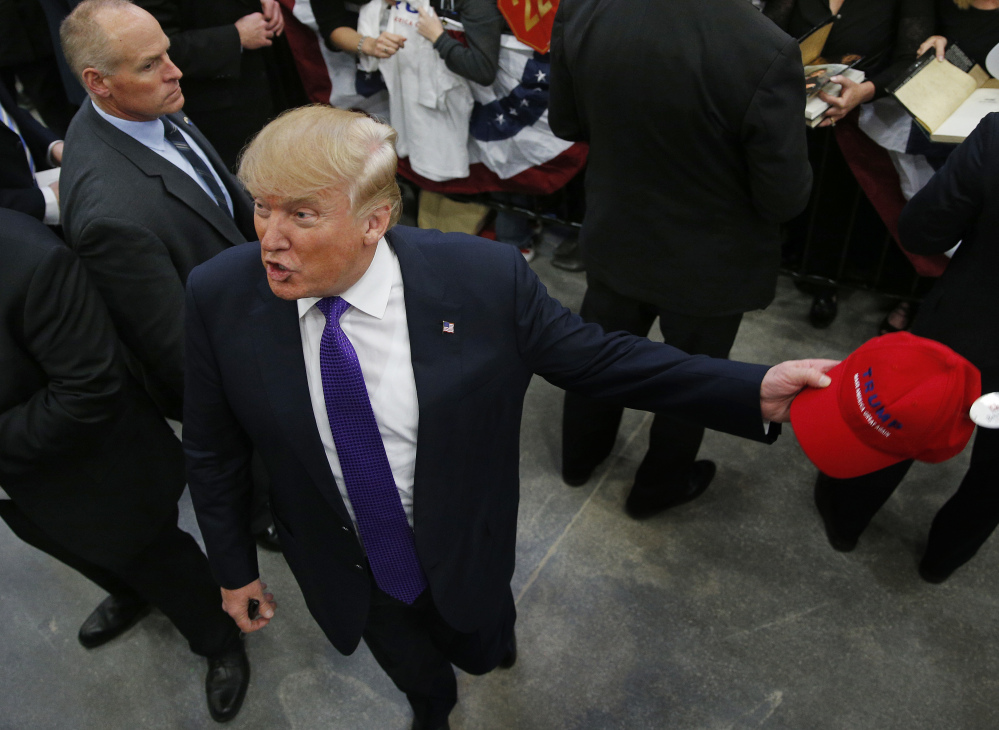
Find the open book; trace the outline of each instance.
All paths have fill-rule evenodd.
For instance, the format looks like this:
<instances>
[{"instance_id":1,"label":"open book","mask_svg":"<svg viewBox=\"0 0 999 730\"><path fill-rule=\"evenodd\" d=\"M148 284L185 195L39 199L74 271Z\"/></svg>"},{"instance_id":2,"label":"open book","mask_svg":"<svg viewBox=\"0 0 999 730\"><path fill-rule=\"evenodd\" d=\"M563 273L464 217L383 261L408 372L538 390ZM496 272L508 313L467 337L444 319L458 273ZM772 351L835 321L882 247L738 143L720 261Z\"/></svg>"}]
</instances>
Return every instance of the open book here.
<instances>
[{"instance_id":1,"label":"open book","mask_svg":"<svg viewBox=\"0 0 999 730\"><path fill-rule=\"evenodd\" d=\"M932 49L923 55L888 89L923 129L933 142L960 143L971 133L986 114L999 110L999 82L968 58L957 46L951 45L946 52L944 61L938 62Z\"/></svg>"}]
</instances>

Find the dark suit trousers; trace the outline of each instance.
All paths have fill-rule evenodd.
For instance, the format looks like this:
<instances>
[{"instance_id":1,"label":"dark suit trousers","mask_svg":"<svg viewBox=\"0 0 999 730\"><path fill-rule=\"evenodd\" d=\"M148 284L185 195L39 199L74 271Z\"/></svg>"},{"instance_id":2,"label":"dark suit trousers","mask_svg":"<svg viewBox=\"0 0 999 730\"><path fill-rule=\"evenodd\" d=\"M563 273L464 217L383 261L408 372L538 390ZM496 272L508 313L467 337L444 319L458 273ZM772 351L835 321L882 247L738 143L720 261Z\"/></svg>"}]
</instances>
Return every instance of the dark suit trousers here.
<instances>
[{"instance_id":1,"label":"dark suit trousers","mask_svg":"<svg viewBox=\"0 0 999 730\"><path fill-rule=\"evenodd\" d=\"M155 539L124 568L108 569L81 557L53 539L19 509L13 501L3 500L0 504L0 516L20 539L78 571L112 595L144 599L163 612L187 640L192 651L202 656L213 657L230 648L239 638L238 627L222 609L219 587L211 576L207 560L193 537L178 527L176 510Z\"/></svg>"},{"instance_id":2,"label":"dark suit trousers","mask_svg":"<svg viewBox=\"0 0 999 730\"><path fill-rule=\"evenodd\" d=\"M657 316L665 342L690 354L701 354L721 358L727 357L738 331L743 314L718 317L705 317L682 315L627 297L588 276L588 287L579 313L585 321L600 324L606 332L623 331L646 337ZM620 406L573 393L566 392L563 415L563 473L574 475L588 473L605 459L612 450L623 411ZM663 414L657 414L652 424L648 451L636 475L635 486L658 489L685 486L703 436L704 428Z\"/></svg>"},{"instance_id":3,"label":"dark suit trousers","mask_svg":"<svg viewBox=\"0 0 999 730\"><path fill-rule=\"evenodd\" d=\"M377 588L372 577L372 591L369 615L363 638L375 658L400 690L406 694L416 717L426 728L435 728L444 723L457 701L457 688L452 664L470 674L481 675L493 670L504 657L511 645L516 615L512 592L507 591L507 605L496 624L484 627L473 633L458 632L447 624L437 611L428 589L410 606L386 594Z\"/></svg>"},{"instance_id":4,"label":"dark suit trousers","mask_svg":"<svg viewBox=\"0 0 999 730\"><path fill-rule=\"evenodd\" d=\"M995 469L999 460L999 431L979 427L973 446L970 465L958 489L935 516L930 529L922 567L933 573L947 573L969 561L999 524L999 486ZM816 486L816 500L822 504L826 516L844 537L859 537L876 513L896 489L912 465L909 460L871 474L852 479L842 480L823 477Z\"/></svg>"}]
</instances>

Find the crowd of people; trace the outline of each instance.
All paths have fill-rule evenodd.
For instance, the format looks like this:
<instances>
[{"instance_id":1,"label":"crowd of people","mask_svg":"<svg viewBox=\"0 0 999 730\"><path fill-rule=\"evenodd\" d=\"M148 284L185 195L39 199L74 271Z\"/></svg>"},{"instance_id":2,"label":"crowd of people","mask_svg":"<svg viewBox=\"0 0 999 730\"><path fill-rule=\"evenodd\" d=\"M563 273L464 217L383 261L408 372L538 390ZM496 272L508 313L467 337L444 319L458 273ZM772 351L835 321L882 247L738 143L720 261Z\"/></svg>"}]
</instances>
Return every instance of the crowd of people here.
<instances>
[{"instance_id":1,"label":"crowd of people","mask_svg":"<svg viewBox=\"0 0 999 730\"><path fill-rule=\"evenodd\" d=\"M920 55L956 45L982 66L999 39L999 0L704 0L642 4L642 23L629 1L561 0L547 54L524 49L492 0L348 3L263 0L21 0L0 3L0 17L23 25L18 44L0 40L0 238L8 265L0 273L0 359L5 367L0 406L0 515L18 537L82 573L109 593L79 629L79 641L88 649L109 642L156 606L208 662L206 689L209 714L222 723L239 713L251 671L241 636L272 621L277 603L258 578L256 547L283 551L314 618L337 650L349 655L362 639L413 707L414 728L445 728L458 696L453 667L478 675L517 661L512 578L517 522L519 423L527 386L535 373L564 389L562 480L581 487L611 451L625 406L655 412L648 445L624 509L641 520L699 497L715 477L715 463L697 459L705 427L772 443L799 391L829 386L830 360L793 361L766 368L727 360L744 314L773 301L782 254L807 246L812 274L832 280L844 233L825 213L840 200L827 192L852 174L838 142L843 127L857 124L889 152L910 203L896 222L901 245L917 254L949 253L953 259L918 311L911 302L881 329L906 330L949 346L980 369L983 393L996 389L996 339L989 328L994 147L999 143L999 117L991 114L962 145L932 145L886 91ZM563 268L586 271L586 292L578 316L549 297L525 259L533 224L502 210L495 223L498 243L401 225L400 172L408 179L463 185L517 204L555 179L583 196L578 253ZM980 428L962 485L934 520L919 575L937 584L971 559L999 523L999 494L992 483L993 431ZM913 463L904 453L887 469L850 479L817 475L815 503L834 549L849 551ZM841 89L815 129L806 129L804 73L797 39L834 15L824 54L858 56L864 82L834 76ZM177 500L188 483L208 553L177 525ZM827 327L837 313L833 283L811 288L813 325ZM649 67L669 69L669 93L649 94ZM646 338L657 319L665 344ZM43 123L17 103L27 96ZM183 449L167 421L183 427Z\"/></svg>"}]
</instances>

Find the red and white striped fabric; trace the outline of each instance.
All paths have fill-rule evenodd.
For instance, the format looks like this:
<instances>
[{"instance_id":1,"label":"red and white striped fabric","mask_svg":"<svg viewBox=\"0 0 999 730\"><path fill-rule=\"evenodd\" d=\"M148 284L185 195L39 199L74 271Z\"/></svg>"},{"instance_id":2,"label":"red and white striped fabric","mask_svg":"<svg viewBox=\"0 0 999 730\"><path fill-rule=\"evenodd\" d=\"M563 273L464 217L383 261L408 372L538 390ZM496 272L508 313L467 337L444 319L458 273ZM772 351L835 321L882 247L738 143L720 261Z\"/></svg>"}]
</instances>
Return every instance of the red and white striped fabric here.
<instances>
[{"instance_id":1,"label":"red and white striped fabric","mask_svg":"<svg viewBox=\"0 0 999 730\"><path fill-rule=\"evenodd\" d=\"M560 189L584 166L587 152L586 144L568 142L554 136L547 122L549 60L547 54L539 54L509 35L503 35L496 81L490 88L471 83L476 102L469 122L469 177L443 181L428 180L415 173L404 158L400 160L399 173L428 190L445 193L470 193L502 191L544 195ZM360 71L352 54L330 52L321 39L309 0L279 0L293 18L287 18L286 32L307 92L312 101L347 108L359 108L388 119L388 97L380 77ZM431 138L427 143L432 146L437 142Z\"/></svg>"}]
</instances>

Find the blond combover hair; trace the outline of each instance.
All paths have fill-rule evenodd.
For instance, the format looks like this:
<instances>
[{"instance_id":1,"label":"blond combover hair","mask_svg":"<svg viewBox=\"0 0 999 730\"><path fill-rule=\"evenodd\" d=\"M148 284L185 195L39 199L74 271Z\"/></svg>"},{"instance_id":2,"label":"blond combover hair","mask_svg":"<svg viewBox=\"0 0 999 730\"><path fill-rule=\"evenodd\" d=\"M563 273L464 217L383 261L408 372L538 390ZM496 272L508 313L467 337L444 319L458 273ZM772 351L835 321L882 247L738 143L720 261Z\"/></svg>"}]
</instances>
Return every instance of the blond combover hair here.
<instances>
[{"instance_id":1,"label":"blond combover hair","mask_svg":"<svg viewBox=\"0 0 999 730\"><path fill-rule=\"evenodd\" d=\"M121 61L105 29L97 18L107 11L128 8L136 8L130 0L84 0L62 22L60 28L60 41L64 55L77 80L81 81L82 72L87 68L94 68L103 76L113 75Z\"/></svg>"},{"instance_id":2,"label":"blond combover hair","mask_svg":"<svg viewBox=\"0 0 999 730\"><path fill-rule=\"evenodd\" d=\"M337 188L348 196L354 217L360 221L382 205L390 205L390 227L397 223L401 210L401 193L395 179L397 164L395 145L397 135L394 129L363 114L319 104L286 111L261 130L241 155L238 176L252 196L292 200L315 199L326 189Z\"/></svg>"},{"instance_id":3,"label":"blond combover hair","mask_svg":"<svg viewBox=\"0 0 999 730\"><path fill-rule=\"evenodd\" d=\"M953 0L956 6L961 9L967 9L971 8L973 4L972 0Z\"/></svg>"}]
</instances>

